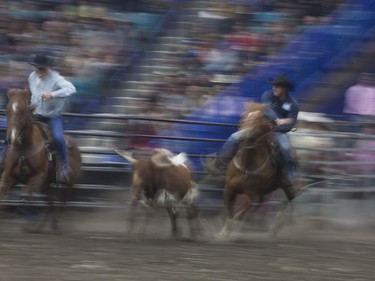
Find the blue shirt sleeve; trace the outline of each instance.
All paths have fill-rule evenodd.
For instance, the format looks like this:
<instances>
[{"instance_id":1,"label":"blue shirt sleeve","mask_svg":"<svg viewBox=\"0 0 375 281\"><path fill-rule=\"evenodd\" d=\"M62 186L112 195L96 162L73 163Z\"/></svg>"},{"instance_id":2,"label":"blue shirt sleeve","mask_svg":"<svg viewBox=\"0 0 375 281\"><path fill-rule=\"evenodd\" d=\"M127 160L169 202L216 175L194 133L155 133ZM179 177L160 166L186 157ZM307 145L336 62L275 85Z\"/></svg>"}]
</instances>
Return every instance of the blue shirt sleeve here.
<instances>
[{"instance_id":1,"label":"blue shirt sleeve","mask_svg":"<svg viewBox=\"0 0 375 281\"><path fill-rule=\"evenodd\" d=\"M286 133L293 129L296 124L297 120L298 112L298 108L295 107L297 106L293 106L291 110L286 118L290 118L293 120L292 123L283 125L278 125L280 126L275 127L274 131L279 132Z\"/></svg>"},{"instance_id":2,"label":"blue shirt sleeve","mask_svg":"<svg viewBox=\"0 0 375 281\"><path fill-rule=\"evenodd\" d=\"M280 125L274 128L274 131L279 132L286 133L293 129L293 128L296 124L299 110L298 106L294 100L292 98L288 97L286 101L290 103L291 107L289 111L286 115L287 116L279 116L278 112L274 111L273 104L278 101L276 101L272 91L267 91L263 93L262 98L262 103L269 105L266 108L265 114L270 120L274 121L279 118L290 118L293 120L291 124ZM282 103L280 103L280 108L282 105ZM278 110L277 107L276 110Z\"/></svg>"},{"instance_id":3,"label":"blue shirt sleeve","mask_svg":"<svg viewBox=\"0 0 375 281\"><path fill-rule=\"evenodd\" d=\"M268 118L273 121L275 121L278 117L274 110L272 109L273 95L271 91L268 91L264 92L261 98L262 103L267 105L265 113Z\"/></svg>"}]
</instances>

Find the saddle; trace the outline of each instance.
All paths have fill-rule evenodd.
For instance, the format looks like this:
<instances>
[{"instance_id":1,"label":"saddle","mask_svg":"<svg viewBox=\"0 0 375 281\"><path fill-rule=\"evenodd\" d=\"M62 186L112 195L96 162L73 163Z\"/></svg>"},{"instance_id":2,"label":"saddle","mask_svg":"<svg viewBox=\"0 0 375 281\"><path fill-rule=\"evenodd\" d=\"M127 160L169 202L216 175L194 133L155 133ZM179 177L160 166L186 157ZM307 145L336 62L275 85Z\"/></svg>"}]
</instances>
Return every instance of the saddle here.
<instances>
[{"instance_id":1,"label":"saddle","mask_svg":"<svg viewBox=\"0 0 375 281\"><path fill-rule=\"evenodd\" d=\"M281 150L279 146L275 141L271 141L270 145L268 146L269 152L271 156L271 162L274 168L277 169L282 169L284 164L284 160L282 155Z\"/></svg>"},{"instance_id":2,"label":"saddle","mask_svg":"<svg viewBox=\"0 0 375 281\"><path fill-rule=\"evenodd\" d=\"M44 140L46 151L47 149L48 155L48 160L52 163L54 168L56 169L58 165L58 160L56 156L56 149L55 142L52 135L50 128L47 123L44 117L40 115L33 115L33 124L39 129ZM67 150L68 149L72 148L72 144L70 143L68 138L64 137L66 145Z\"/></svg>"},{"instance_id":3,"label":"saddle","mask_svg":"<svg viewBox=\"0 0 375 281\"><path fill-rule=\"evenodd\" d=\"M53 163L53 166L56 167L56 161L55 143L54 143L52 135L48 126L46 123L39 121L33 121L33 123L40 131L42 136L43 136L45 147L47 151L48 156L48 160Z\"/></svg>"}]
</instances>

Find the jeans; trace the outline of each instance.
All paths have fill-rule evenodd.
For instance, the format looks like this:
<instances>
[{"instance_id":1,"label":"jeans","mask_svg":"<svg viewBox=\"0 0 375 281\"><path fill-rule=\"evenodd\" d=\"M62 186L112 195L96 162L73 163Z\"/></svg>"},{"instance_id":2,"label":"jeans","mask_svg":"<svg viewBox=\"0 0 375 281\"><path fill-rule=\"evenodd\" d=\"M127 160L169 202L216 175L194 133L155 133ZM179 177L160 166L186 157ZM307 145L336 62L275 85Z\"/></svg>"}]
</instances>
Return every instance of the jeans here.
<instances>
[{"instance_id":1,"label":"jeans","mask_svg":"<svg viewBox=\"0 0 375 281\"><path fill-rule=\"evenodd\" d=\"M249 129L243 129L231 134L231 135L225 142L220 150L218 151L217 156L220 161L224 164L228 164L235 155L239 147L240 142L244 139L249 131Z\"/></svg>"},{"instance_id":2,"label":"jeans","mask_svg":"<svg viewBox=\"0 0 375 281\"><path fill-rule=\"evenodd\" d=\"M294 158L292 150L292 148L289 137L286 133L278 133L276 132L272 134L273 139L276 141L281 151L283 158L285 162L294 162Z\"/></svg>"},{"instance_id":3,"label":"jeans","mask_svg":"<svg viewBox=\"0 0 375 281\"><path fill-rule=\"evenodd\" d=\"M294 154L293 153L292 148L289 137L286 133L279 133L275 132L272 136L275 141L276 141L279 148L283 157L284 163L283 167L284 173L291 184L295 180L296 176L296 170Z\"/></svg>"},{"instance_id":4,"label":"jeans","mask_svg":"<svg viewBox=\"0 0 375 281\"><path fill-rule=\"evenodd\" d=\"M53 118L45 118L45 120L49 126L52 134L52 136L55 142L56 148L57 153L60 158L61 164L64 169L68 167L67 156L65 140L64 138L63 121L61 116Z\"/></svg>"}]
</instances>

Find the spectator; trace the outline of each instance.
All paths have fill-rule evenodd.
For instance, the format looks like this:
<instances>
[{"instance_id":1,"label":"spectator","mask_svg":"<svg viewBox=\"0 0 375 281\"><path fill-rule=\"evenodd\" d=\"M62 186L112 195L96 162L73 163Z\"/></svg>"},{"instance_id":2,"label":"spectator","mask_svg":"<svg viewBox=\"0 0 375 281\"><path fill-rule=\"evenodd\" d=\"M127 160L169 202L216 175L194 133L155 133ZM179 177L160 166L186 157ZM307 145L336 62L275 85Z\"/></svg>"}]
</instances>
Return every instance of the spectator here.
<instances>
[{"instance_id":1,"label":"spectator","mask_svg":"<svg viewBox=\"0 0 375 281\"><path fill-rule=\"evenodd\" d=\"M236 51L232 49L229 43L225 41L223 41L213 46L209 52L204 65L203 68L206 72L213 74L218 73L227 73L229 74L235 72L238 68L240 62L239 57Z\"/></svg>"},{"instance_id":2,"label":"spectator","mask_svg":"<svg viewBox=\"0 0 375 281\"><path fill-rule=\"evenodd\" d=\"M349 87L345 94L345 98L344 113L350 114L353 121L364 122L375 122L375 74L371 73L361 73L358 80L357 84Z\"/></svg>"},{"instance_id":3,"label":"spectator","mask_svg":"<svg viewBox=\"0 0 375 281\"><path fill-rule=\"evenodd\" d=\"M360 122L361 126L355 125L355 130L363 134L362 138L354 142L353 147L356 149L352 158L354 161L371 163L375 161L375 141L366 136L373 136L375 133L374 121L375 123L375 74L371 73L361 73L357 83L348 89L345 94L345 100L344 113L350 114L350 119L356 122ZM359 174L363 173L366 174L372 174L375 170L375 165L362 164L351 167L351 171L354 171ZM364 182L364 184L373 185L374 180L368 177L368 180Z\"/></svg>"}]
</instances>

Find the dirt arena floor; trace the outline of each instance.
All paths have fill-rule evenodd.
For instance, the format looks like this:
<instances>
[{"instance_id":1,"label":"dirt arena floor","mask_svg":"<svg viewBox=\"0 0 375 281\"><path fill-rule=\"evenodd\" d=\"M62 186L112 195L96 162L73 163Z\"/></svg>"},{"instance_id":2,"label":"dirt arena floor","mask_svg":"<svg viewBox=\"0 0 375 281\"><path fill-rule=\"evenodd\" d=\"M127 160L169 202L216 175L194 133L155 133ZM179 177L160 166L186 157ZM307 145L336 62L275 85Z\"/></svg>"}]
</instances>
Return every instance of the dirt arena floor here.
<instances>
[{"instance_id":1,"label":"dirt arena floor","mask_svg":"<svg viewBox=\"0 0 375 281\"><path fill-rule=\"evenodd\" d=\"M162 215L149 225L144 236L138 239L136 235L126 232L122 211L118 212L71 212L66 214L62 223L64 230L62 234L54 234L47 231L40 233L26 233L21 230L25 222L20 215L2 213L0 217L1 226L0 231L0 281L63 280L87 281L100 280L140 280L144 281L167 280L283 280L348 280L352 281L367 280L375 280L375 240L372 231L341 229L318 230L299 225L284 228L276 238L269 235L264 231L244 230L240 233L235 233L231 239L220 241L214 239L215 224L206 220L205 234L199 241L175 240L170 238L168 219Z\"/></svg>"}]
</instances>

